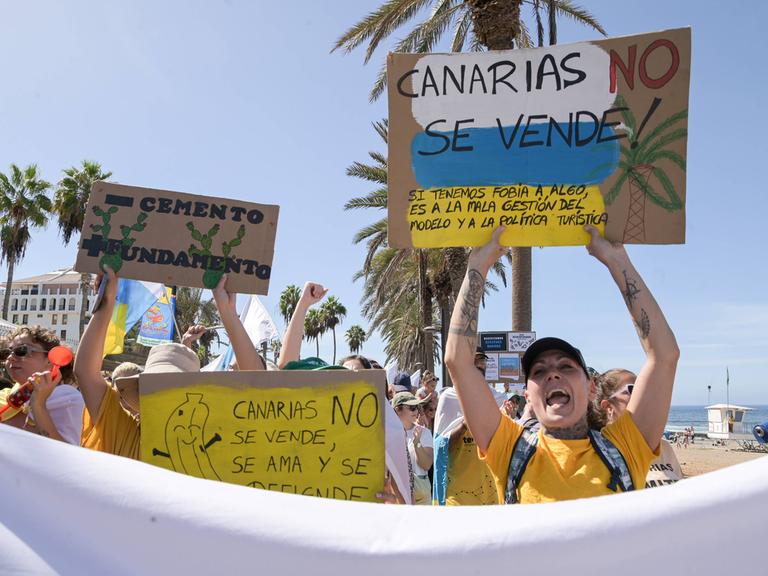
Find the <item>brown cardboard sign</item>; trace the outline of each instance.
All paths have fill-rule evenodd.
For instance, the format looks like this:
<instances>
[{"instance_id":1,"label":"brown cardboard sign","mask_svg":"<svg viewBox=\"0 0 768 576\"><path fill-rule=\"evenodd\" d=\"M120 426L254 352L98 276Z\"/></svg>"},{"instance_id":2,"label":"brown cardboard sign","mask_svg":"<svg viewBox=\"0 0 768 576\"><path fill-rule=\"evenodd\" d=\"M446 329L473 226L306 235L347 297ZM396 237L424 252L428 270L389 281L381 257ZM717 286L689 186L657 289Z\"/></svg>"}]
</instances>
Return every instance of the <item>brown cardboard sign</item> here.
<instances>
[{"instance_id":1,"label":"brown cardboard sign","mask_svg":"<svg viewBox=\"0 0 768 576\"><path fill-rule=\"evenodd\" d=\"M385 373L380 370L351 371L345 370L317 371L200 372L196 373L146 374L140 375L141 461L197 477L289 493L349 500L377 501L374 494L382 491L385 476L384 423Z\"/></svg>"},{"instance_id":2,"label":"brown cardboard sign","mask_svg":"<svg viewBox=\"0 0 768 576\"><path fill-rule=\"evenodd\" d=\"M226 199L102 182L93 184L74 270L81 272L99 273L103 265L109 265L120 277L159 282L169 285L214 288L224 272L228 274L227 289L233 292L267 294L270 280L279 207Z\"/></svg>"},{"instance_id":3,"label":"brown cardboard sign","mask_svg":"<svg viewBox=\"0 0 768 576\"><path fill-rule=\"evenodd\" d=\"M626 243L664 244L685 242L686 157L691 46L690 27L661 32L535 49L443 54L390 54L388 60L389 130L388 183L388 243L395 248L428 248L483 245L497 226L507 226L501 242L510 246L586 245L585 224L597 226L609 239Z\"/></svg>"}]
</instances>

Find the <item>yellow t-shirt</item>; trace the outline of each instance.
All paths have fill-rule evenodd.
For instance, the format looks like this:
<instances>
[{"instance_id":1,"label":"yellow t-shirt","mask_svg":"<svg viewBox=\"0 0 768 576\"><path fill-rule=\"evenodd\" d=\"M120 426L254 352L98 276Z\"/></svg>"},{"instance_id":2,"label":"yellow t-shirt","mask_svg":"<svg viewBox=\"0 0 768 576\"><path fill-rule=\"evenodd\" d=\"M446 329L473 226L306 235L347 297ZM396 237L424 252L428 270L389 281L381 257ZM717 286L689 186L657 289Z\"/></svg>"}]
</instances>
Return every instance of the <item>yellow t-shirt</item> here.
<instances>
[{"instance_id":1,"label":"yellow t-shirt","mask_svg":"<svg viewBox=\"0 0 768 576\"><path fill-rule=\"evenodd\" d=\"M479 458L475 442L468 428L461 439L460 445L450 451L447 475L446 500L446 505L489 505L497 503L497 497L495 483L486 463Z\"/></svg>"},{"instance_id":2,"label":"yellow t-shirt","mask_svg":"<svg viewBox=\"0 0 768 576\"><path fill-rule=\"evenodd\" d=\"M541 503L605 495L614 493L607 487L610 481L610 472L591 445L589 438L573 440L559 440L545 434L539 429L536 451L529 462L517 488L518 503ZM629 412L625 411L619 419L602 429L602 434L612 442L624 457L635 489L642 489L651 463L658 455L651 450L635 424ZM503 415L501 421L492 439L484 458L495 480L498 502L504 503L507 478L512 450L523 429L520 425Z\"/></svg>"},{"instance_id":3,"label":"yellow t-shirt","mask_svg":"<svg viewBox=\"0 0 768 576\"><path fill-rule=\"evenodd\" d=\"M86 408L83 412L83 429L81 439L81 446L95 450L139 460L139 445L140 433L139 420L121 406L119 392L112 387L108 387L101 404L96 418L93 422L89 412Z\"/></svg>"}]
</instances>

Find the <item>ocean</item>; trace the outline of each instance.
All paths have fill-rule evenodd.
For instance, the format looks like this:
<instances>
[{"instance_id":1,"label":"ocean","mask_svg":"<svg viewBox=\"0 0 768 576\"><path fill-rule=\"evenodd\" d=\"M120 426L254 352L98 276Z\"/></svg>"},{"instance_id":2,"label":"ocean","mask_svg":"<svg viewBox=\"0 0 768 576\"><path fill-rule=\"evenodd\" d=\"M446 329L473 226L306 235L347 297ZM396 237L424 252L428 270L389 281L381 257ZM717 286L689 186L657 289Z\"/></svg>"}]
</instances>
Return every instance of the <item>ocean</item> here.
<instances>
[{"instance_id":1,"label":"ocean","mask_svg":"<svg viewBox=\"0 0 768 576\"><path fill-rule=\"evenodd\" d=\"M675 432L680 431L687 427L694 426L695 432L705 434L708 430L708 424L707 411L705 406L677 406L673 405L670 410L666 430ZM765 423L768 419L768 406L764 405L753 405L754 410L747 412L744 419L748 430L751 430L754 425Z\"/></svg>"}]
</instances>

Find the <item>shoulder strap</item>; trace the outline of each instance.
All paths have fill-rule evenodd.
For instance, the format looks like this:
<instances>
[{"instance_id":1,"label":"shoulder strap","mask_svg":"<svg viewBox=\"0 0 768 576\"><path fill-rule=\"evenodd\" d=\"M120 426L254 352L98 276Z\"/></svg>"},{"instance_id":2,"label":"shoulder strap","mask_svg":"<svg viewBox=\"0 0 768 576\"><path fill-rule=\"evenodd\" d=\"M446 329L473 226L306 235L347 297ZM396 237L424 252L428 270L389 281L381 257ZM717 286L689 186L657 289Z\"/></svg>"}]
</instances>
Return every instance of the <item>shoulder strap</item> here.
<instances>
[{"instance_id":1,"label":"shoulder strap","mask_svg":"<svg viewBox=\"0 0 768 576\"><path fill-rule=\"evenodd\" d=\"M505 493L505 504L514 504L518 503L516 491L523 474L531 458L535 452L538 439L538 434L525 428L516 442L511 455Z\"/></svg>"},{"instance_id":2,"label":"shoulder strap","mask_svg":"<svg viewBox=\"0 0 768 576\"><path fill-rule=\"evenodd\" d=\"M611 473L611 479L608 485L609 489L615 492L619 486L624 493L635 489L625 459L621 453L609 439L602 435L600 431L594 430L589 430L589 437L593 448Z\"/></svg>"}]
</instances>

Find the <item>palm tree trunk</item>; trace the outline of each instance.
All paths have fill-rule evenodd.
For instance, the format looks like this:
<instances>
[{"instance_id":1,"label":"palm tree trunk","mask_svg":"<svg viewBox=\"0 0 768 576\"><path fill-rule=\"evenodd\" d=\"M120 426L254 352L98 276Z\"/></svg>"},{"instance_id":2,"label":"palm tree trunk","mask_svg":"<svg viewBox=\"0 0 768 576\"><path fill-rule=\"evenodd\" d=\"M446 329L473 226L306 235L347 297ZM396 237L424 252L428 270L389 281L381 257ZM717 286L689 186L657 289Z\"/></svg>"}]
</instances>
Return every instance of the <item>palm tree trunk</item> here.
<instances>
[{"instance_id":1,"label":"palm tree trunk","mask_svg":"<svg viewBox=\"0 0 768 576\"><path fill-rule=\"evenodd\" d=\"M317 341L316 342L316 357L319 358L319 337L314 339Z\"/></svg>"},{"instance_id":2,"label":"palm tree trunk","mask_svg":"<svg viewBox=\"0 0 768 576\"><path fill-rule=\"evenodd\" d=\"M3 307L3 312L2 317L5 321L8 319L8 313L12 288L12 283L14 271L15 263L15 258L12 256L8 256L8 269L6 287L4 302Z\"/></svg>"},{"instance_id":3,"label":"palm tree trunk","mask_svg":"<svg viewBox=\"0 0 768 576\"><path fill-rule=\"evenodd\" d=\"M88 296L90 284L90 274L86 273L82 273L80 282L82 295L81 298L81 304L79 324L79 329L78 340L83 334L86 322L85 320L88 307Z\"/></svg>"},{"instance_id":4,"label":"palm tree trunk","mask_svg":"<svg viewBox=\"0 0 768 576\"><path fill-rule=\"evenodd\" d=\"M645 232L644 228L646 195L643 189L638 183L638 179L642 179L644 183L648 182L651 173L652 167L638 167L628 179L629 183L630 199L627 220L624 232L623 239L623 243L644 243L645 237Z\"/></svg>"},{"instance_id":5,"label":"palm tree trunk","mask_svg":"<svg viewBox=\"0 0 768 576\"><path fill-rule=\"evenodd\" d=\"M332 364L335 365L336 363L336 339L335 328L336 327L332 328L333 342L333 360Z\"/></svg>"},{"instance_id":6,"label":"palm tree trunk","mask_svg":"<svg viewBox=\"0 0 768 576\"><path fill-rule=\"evenodd\" d=\"M427 280L427 254L425 250L418 250L418 257L419 283L419 294L421 318L421 324L420 329L424 336L423 357L422 365L431 372L434 372L434 334L426 331L426 328L432 324L432 299Z\"/></svg>"},{"instance_id":7,"label":"palm tree trunk","mask_svg":"<svg viewBox=\"0 0 768 576\"><path fill-rule=\"evenodd\" d=\"M512 265L512 331L531 331L532 327L532 256L530 247L518 247L512 249L511 257Z\"/></svg>"}]
</instances>

